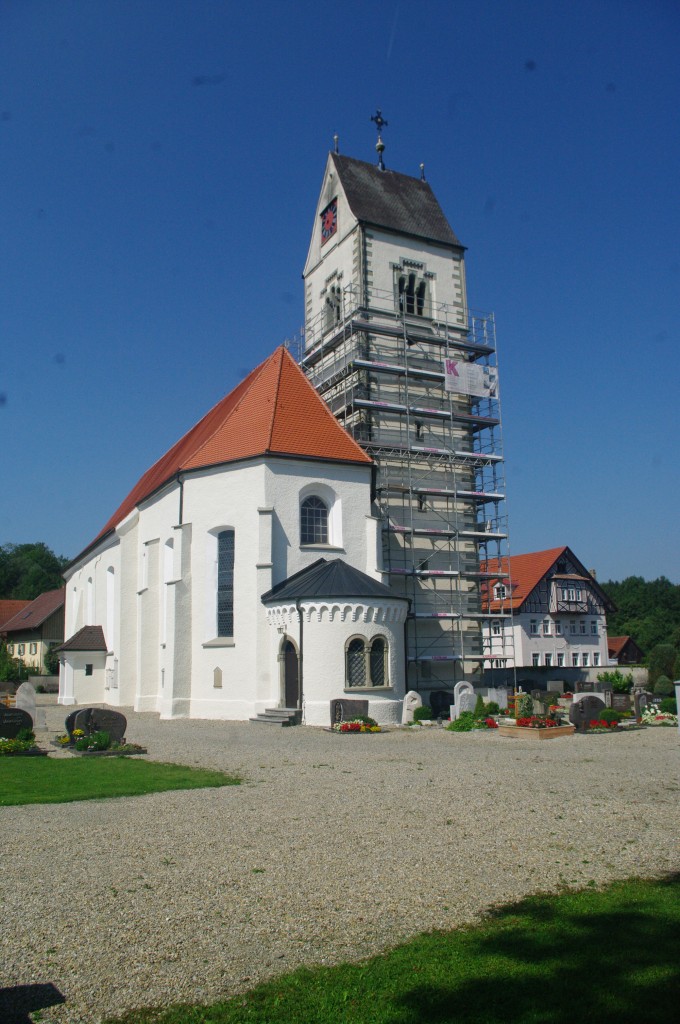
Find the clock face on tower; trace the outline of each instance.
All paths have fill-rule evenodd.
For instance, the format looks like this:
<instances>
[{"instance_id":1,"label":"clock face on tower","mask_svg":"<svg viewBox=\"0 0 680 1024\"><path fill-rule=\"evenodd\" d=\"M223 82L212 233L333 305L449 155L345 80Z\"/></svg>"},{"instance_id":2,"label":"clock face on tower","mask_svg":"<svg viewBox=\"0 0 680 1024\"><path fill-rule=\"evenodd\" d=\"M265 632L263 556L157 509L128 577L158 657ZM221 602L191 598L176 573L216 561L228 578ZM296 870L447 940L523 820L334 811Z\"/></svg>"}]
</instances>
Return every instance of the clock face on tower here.
<instances>
[{"instance_id":1,"label":"clock face on tower","mask_svg":"<svg viewBox=\"0 0 680 1024\"><path fill-rule=\"evenodd\" d=\"M336 232L337 228L337 199L333 199L320 214L321 220L321 245L325 244Z\"/></svg>"}]
</instances>

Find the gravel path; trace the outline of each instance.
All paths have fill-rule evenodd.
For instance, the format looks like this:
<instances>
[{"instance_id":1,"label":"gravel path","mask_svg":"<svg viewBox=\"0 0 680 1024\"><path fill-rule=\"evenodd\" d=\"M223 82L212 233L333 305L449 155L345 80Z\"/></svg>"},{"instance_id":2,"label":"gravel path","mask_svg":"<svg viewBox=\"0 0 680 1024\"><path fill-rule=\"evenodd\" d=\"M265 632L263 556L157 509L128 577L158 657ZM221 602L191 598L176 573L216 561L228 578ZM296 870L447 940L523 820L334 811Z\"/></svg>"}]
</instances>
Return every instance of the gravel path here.
<instances>
[{"instance_id":1,"label":"gravel path","mask_svg":"<svg viewBox=\"0 0 680 1024\"><path fill-rule=\"evenodd\" d=\"M0 808L1 881L0 986L8 987L52 983L67 1002L42 1011L42 1022L93 1022L135 1006L212 1000L303 964L330 963L367 956L425 930L476 920L490 905L536 891L679 870L680 740L677 729L649 729L624 735L577 736L541 742L503 738L493 733L452 734L443 730L395 731L373 736L342 736L304 727L283 729L249 724L182 720L162 722L155 716L126 710L129 739L147 746L152 759L198 765L242 774L243 786L74 804ZM41 744L63 729L64 710L45 697L49 733L38 734Z\"/></svg>"}]
</instances>

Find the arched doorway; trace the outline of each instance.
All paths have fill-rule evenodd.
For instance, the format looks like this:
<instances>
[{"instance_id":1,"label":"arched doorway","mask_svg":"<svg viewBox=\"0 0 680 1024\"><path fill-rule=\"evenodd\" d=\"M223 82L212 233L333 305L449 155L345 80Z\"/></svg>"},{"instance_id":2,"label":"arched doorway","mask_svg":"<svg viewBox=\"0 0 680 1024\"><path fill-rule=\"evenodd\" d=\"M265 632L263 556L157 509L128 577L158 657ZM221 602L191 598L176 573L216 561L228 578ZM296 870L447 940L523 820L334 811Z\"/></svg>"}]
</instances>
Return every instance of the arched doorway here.
<instances>
[{"instance_id":1,"label":"arched doorway","mask_svg":"<svg viewBox=\"0 0 680 1024\"><path fill-rule=\"evenodd\" d=\"M293 641L286 637L282 642L283 682L283 694L284 706L288 708L299 708L299 661L297 648Z\"/></svg>"}]
</instances>

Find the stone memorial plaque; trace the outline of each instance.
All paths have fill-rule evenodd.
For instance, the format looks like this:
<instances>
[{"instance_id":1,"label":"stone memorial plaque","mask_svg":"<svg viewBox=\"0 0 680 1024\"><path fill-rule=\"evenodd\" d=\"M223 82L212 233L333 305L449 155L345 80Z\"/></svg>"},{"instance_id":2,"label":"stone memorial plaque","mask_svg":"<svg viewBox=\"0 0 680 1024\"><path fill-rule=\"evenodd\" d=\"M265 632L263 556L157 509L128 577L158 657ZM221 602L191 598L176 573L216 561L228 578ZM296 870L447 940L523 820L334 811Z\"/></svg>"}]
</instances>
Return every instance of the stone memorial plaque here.
<instances>
[{"instance_id":1,"label":"stone memorial plaque","mask_svg":"<svg viewBox=\"0 0 680 1024\"><path fill-rule=\"evenodd\" d=\"M31 717L27 712L20 708L6 708L0 705L0 737L7 739L15 739L19 732L23 729L33 729L33 721Z\"/></svg>"},{"instance_id":2,"label":"stone memorial plaque","mask_svg":"<svg viewBox=\"0 0 680 1024\"><path fill-rule=\"evenodd\" d=\"M448 718L450 705L453 703L453 696L450 692L444 691L433 691L429 696L428 703L432 711L433 718Z\"/></svg>"},{"instance_id":3,"label":"stone memorial plaque","mask_svg":"<svg viewBox=\"0 0 680 1024\"><path fill-rule=\"evenodd\" d=\"M629 694L619 693L612 693L612 708L620 712L630 711L632 707L632 702Z\"/></svg>"},{"instance_id":4,"label":"stone memorial plaque","mask_svg":"<svg viewBox=\"0 0 680 1024\"><path fill-rule=\"evenodd\" d=\"M409 724L413 722L415 708L422 706L422 699L416 691L411 690L406 693L403 704L401 724Z\"/></svg>"},{"instance_id":5,"label":"stone memorial plaque","mask_svg":"<svg viewBox=\"0 0 680 1024\"><path fill-rule=\"evenodd\" d=\"M353 719L360 715L368 716L368 700L335 699L330 702L331 725L344 721L348 721Z\"/></svg>"},{"instance_id":6,"label":"stone memorial plaque","mask_svg":"<svg viewBox=\"0 0 680 1024\"><path fill-rule=\"evenodd\" d=\"M601 711L604 710L605 705L604 700L593 694L589 694L581 699L573 702L569 714L570 723L576 726L577 731L582 732L587 731L590 721L599 719Z\"/></svg>"}]
</instances>

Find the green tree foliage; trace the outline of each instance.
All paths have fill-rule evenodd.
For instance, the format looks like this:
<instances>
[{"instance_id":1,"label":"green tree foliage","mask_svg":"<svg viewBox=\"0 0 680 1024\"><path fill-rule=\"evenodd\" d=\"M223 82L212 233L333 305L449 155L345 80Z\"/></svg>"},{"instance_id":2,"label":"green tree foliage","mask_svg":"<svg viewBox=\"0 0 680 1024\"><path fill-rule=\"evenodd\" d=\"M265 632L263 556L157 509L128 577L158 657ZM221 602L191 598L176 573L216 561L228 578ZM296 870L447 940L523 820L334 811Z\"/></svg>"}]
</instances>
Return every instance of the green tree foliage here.
<instances>
[{"instance_id":1,"label":"green tree foliage","mask_svg":"<svg viewBox=\"0 0 680 1024\"><path fill-rule=\"evenodd\" d=\"M8 544L0 547L0 599L20 599L31 600L43 593L63 586L62 572L70 560L53 552L42 542L30 544Z\"/></svg>"},{"instance_id":2,"label":"green tree foliage","mask_svg":"<svg viewBox=\"0 0 680 1024\"><path fill-rule=\"evenodd\" d=\"M660 677L667 677L669 680L673 674L674 666L678 653L676 649L672 644L660 644L653 648L648 655L647 662L649 670L649 683L652 688Z\"/></svg>"},{"instance_id":3,"label":"green tree foliage","mask_svg":"<svg viewBox=\"0 0 680 1024\"><path fill-rule=\"evenodd\" d=\"M611 581L600 584L617 607L617 611L607 616L607 628L610 636L630 635L647 657L658 644L671 644L680 654L680 585L674 584L664 577L651 581L646 581L641 577L633 576L618 582Z\"/></svg>"}]
</instances>

